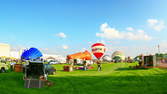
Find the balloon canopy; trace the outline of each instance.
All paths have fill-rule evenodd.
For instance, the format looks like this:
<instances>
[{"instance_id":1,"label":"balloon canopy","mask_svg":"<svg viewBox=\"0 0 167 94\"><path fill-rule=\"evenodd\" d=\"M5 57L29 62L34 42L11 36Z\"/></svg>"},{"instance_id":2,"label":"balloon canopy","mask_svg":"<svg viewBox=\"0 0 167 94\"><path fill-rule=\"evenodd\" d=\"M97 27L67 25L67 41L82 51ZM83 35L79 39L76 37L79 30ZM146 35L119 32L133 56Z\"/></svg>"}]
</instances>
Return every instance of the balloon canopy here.
<instances>
[{"instance_id":1,"label":"balloon canopy","mask_svg":"<svg viewBox=\"0 0 167 94\"><path fill-rule=\"evenodd\" d=\"M91 54L87 51L83 52L81 52L73 54L67 56L67 59L78 59L87 60L91 60L92 58Z\"/></svg>"},{"instance_id":2,"label":"balloon canopy","mask_svg":"<svg viewBox=\"0 0 167 94\"><path fill-rule=\"evenodd\" d=\"M97 59L100 59L104 54L106 50L105 45L101 43L96 43L91 46L92 50L92 52Z\"/></svg>"},{"instance_id":3,"label":"balloon canopy","mask_svg":"<svg viewBox=\"0 0 167 94\"><path fill-rule=\"evenodd\" d=\"M22 59L28 60L37 59L43 56L41 52L36 48L31 48L28 50L26 50L22 53L21 58Z\"/></svg>"},{"instance_id":4,"label":"balloon canopy","mask_svg":"<svg viewBox=\"0 0 167 94\"><path fill-rule=\"evenodd\" d=\"M109 55L105 55L101 58L105 61L111 61L112 59Z\"/></svg>"},{"instance_id":5,"label":"balloon canopy","mask_svg":"<svg viewBox=\"0 0 167 94\"><path fill-rule=\"evenodd\" d=\"M123 61L125 58L125 54L123 52L119 51L115 51L112 55L112 58L116 57L116 56L121 58Z\"/></svg>"}]
</instances>

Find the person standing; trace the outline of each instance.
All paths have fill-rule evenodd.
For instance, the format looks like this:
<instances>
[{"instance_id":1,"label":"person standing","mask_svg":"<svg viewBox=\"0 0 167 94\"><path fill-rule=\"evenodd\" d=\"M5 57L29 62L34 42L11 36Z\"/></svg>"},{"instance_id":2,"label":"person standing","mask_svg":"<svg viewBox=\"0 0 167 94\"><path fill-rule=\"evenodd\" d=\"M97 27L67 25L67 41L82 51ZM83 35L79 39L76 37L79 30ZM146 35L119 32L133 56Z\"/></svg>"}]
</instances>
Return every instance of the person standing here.
<instances>
[{"instance_id":1,"label":"person standing","mask_svg":"<svg viewBox=\"0 0 167 94\"><path fill-rule=\"evenodd\" d=\"M83 63L83 67L86 72L87 69L87 63L84 59Z\"/></svg>"},{"instance_id":2,"label":"person standing","mask_svg":"<svg viewBox=\"0 0 167 94\"><path fill-rule=\"evenodd\" d=\"M98 60L97 63L97 68L98 66L97 70L100 71L102 70L102 66L100 60Z\"/></svg>"}]
</instances>

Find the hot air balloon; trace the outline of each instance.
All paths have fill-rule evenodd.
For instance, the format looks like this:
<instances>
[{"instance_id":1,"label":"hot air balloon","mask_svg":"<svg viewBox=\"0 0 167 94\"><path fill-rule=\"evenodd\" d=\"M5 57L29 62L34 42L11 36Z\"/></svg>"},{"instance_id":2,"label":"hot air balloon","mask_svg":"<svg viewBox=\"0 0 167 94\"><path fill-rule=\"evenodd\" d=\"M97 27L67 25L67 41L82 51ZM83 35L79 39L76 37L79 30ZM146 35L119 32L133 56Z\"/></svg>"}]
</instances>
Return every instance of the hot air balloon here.
<instances>
[{"instance_id":1,"label":"hot air balloon","mask_svg":"<svg viewBox=\"0 0 167 94\"><path fill-rule=\"evenodd\" d=\"M42 57L42 53L36 48L31 48L28 50L26 50L22 53L21 58L21 59L28 60L37 59L41 57Z\"/></svg>"},{"instance_id":2,"label":"hot air balloon","mask_svg":"<svg viewBox=\"0 0 167 94\"><path fill-rule=\"evenodd\" d=\"M106 50L105 45L101 43L96 43L91 46L92 50L92 52L97 59L100 59L102 57Z\"/></svg>"},{"instance_id":3,"label":"hot air balloon","mask_svg":"<svg viewBox=\"0 0 167 94\"><path fill-rule=\"evenodd\" d=\"M112 58L108 55L104 55L102 58L102 60L107 62L111 62Z\"/></svg>"}]
</instances>

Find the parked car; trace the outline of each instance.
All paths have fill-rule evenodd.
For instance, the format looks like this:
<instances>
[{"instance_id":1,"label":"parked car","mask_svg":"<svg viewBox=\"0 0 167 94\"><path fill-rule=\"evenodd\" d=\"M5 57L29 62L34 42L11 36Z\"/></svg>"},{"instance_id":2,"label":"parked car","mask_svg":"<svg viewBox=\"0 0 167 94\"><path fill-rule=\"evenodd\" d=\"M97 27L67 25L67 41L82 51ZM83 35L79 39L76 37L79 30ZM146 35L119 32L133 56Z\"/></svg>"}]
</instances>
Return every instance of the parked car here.
<instances>
[{"instance_id":1,"label":"parked car","mask_svg":"<svg viewBox=\"0 0 167 94\"><path fill-rule=\"evenodd\" d=\"M51 65L50 64L46 64L44 65L45 69L45 72L49 75L54 75L56 73L56 69Z\"/></svg>"},{"instance_id":2,"label":"parked car","mask_svg":"<svg viewBox=\"0 0 167 94\"><path fill-rule=\"evenodd\" d=\"M60 62L56 61L50 61L49 64L60 64Z\"/></svg>"}]
</instances>

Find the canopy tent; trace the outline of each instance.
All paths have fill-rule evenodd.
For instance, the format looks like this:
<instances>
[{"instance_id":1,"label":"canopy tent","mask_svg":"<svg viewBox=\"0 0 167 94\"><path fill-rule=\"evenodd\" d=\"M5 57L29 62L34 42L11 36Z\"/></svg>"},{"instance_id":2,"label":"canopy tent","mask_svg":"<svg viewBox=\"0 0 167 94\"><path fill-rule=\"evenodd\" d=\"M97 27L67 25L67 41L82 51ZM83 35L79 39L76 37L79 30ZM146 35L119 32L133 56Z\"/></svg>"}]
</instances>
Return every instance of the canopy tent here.
<instances>
[{"instance_id":1,"label":"canopy tent","mask_svg":"<svg viewBox=\"0 0 167 94\"><path fill-rule=\"evenodd\" d=\"M68 60L73 59L77 59L88 60L92 60L92 57L90 52L86 51L85 52L81 52L69 55L67 57Z\"/></svg>"}]
</instances>

